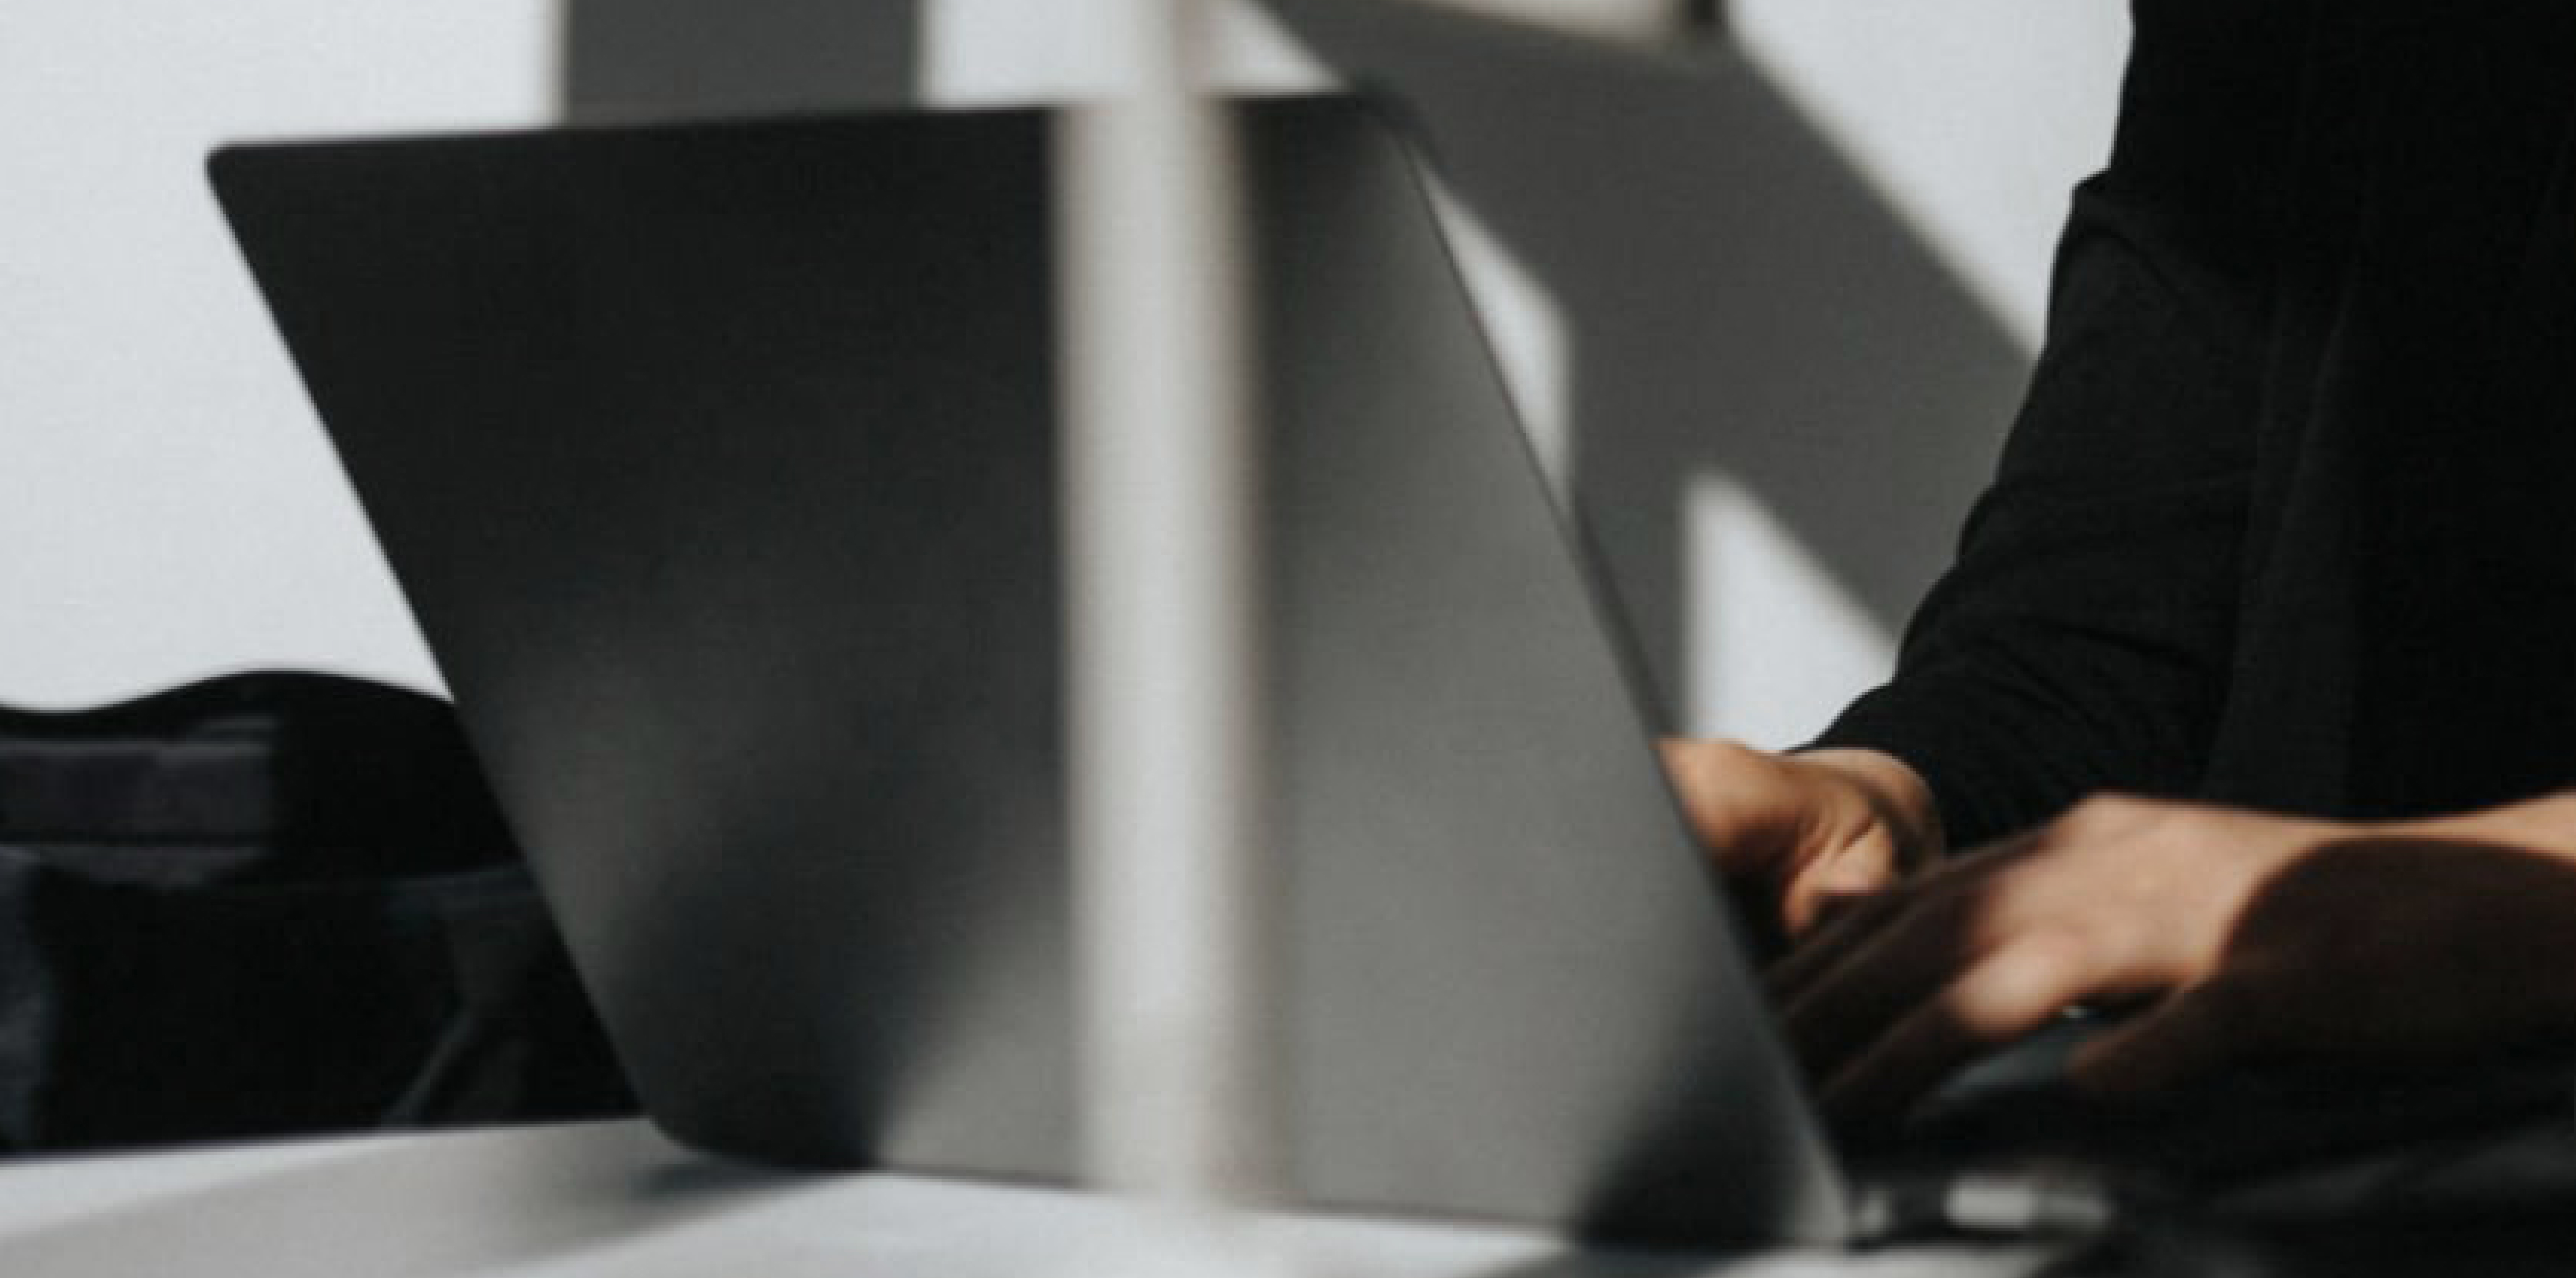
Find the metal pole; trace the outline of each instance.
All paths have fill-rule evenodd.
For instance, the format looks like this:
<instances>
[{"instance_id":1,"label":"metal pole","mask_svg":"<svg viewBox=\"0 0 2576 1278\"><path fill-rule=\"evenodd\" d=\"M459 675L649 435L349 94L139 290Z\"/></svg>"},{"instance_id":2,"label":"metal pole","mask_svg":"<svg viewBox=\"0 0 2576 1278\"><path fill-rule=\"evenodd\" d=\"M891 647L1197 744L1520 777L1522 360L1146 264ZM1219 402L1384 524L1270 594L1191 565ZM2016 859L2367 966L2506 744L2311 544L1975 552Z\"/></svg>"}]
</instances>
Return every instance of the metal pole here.
<instances>
[{"instance_id":1,"label":"metal pole","mask_svg":"<svg viewBox=\"0 0 2576 1278\"><path fill-rule=\"evenodd\" d=\"M1222 103L1199 96L1192 70L1218 5L1134 3L1097 6L1087 19L1125 24L1124 47L1135 56L1123 93L1062 111L1055 146L1068 609L1069 768L1086 1162L1097 1183L1184 1205L1215 1206L1273 1197L1278 1147L1269 1027L1276 1012L1264 857L1257 380L1242 143Z\"/></svg>"}]
</instances>

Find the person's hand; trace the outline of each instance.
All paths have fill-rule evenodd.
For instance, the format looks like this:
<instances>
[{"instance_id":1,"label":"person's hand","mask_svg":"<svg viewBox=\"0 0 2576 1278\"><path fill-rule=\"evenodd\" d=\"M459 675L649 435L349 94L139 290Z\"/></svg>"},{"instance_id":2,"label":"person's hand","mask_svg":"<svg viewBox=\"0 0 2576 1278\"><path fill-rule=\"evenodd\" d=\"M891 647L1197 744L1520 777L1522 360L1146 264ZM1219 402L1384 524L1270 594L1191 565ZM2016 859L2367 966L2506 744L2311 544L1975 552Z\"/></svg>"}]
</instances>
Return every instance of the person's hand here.
<instances>
[{"instance_id":1,"label":"person's hand","mask_svg":"<svg viewBox=\"0 0 2576 1278\"><path fill-rule=\"evenodd\" d=\"M2138 1001L2138 1014L2077 1052L2073 1081L2102 1093L2145 1093L2245 1058L2301 1056L2396 1062L2576 1032L2576 799L2555 797L2440 821L2357 826L2139 798L2090 799L2041 829L1953 861L1870 898L1774 967L1768 976L1800 1056L1824 1081L1824 1107L1849 1129L1883 1126L1948 1071L2084 1002Z\"/></svg>"},{"instance_id":2,"label":"person's hand","mask_svg":"<svg viewBox=\"0 0 2576 1278\"><path fill-rule=\"evenodd\" d=\"M1941 856L1941 829L1928 790L1913 770L1891 756L1868 750L1826 750L1776 755L1723 740L1674 738L1660 742L1663 758L1694 834L1726 873L1754 887L1792 937L1806 933L1823 917Z\"/></svg>"}]
</instances>

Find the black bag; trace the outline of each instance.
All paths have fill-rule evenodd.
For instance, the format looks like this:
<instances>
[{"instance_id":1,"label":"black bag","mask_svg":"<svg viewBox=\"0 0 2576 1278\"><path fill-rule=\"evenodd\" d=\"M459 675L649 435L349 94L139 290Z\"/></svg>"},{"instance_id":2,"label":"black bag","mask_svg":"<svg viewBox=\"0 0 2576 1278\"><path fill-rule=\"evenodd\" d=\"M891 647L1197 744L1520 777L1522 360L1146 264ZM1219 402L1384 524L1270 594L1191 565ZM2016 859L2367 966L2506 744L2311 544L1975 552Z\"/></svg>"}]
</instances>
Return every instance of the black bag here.
<instances>
[{"instance_id":1,"label":"black bag","mask_svg":"<svg viewBox=\"0 0 2576 1278\"><path fill-rule=\"evenodd\" d=\"M256 673L209 680L104 708L59 714L0 708L0 1150L22 1151L608 1115L633 1111L633 1098L447 704L427 696L356 679L301 673Z\"/></svg>"}]
</instances>

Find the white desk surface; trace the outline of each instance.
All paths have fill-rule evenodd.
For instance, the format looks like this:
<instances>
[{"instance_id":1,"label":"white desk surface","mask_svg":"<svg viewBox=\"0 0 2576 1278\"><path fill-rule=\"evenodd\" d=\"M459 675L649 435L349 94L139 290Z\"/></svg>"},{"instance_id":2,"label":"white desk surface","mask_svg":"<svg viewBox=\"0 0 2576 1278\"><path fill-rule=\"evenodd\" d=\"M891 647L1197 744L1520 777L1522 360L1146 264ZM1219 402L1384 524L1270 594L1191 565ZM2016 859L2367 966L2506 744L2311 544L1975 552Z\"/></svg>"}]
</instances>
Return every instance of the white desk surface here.
<instances>
[{"instance_id":1,"label":"white desk surface","mask_svg":"<svg viewBox=\"0 0 2576 1278\"><path fill-rule=\"evenodd\" d=\"M0 1273L512 1274L1095 1273L1211 1272L1502 1274L1581 1272L1768 1274L2026 1273L2046 1259L2031 1249L1918 1249L1865 1254L1790 1252L1731 1258L1625 1255L1577 1249L1543 1233L1491 1226L1288 1215L1251 1217L1219 1236L1111 1196L1061 1189L878 1173L796 1174L704 1156L675 1145L638 1120L440 1134L305 1140L155 1153L34 1160L0 1167Z\"/></svg>"}]
</instances>

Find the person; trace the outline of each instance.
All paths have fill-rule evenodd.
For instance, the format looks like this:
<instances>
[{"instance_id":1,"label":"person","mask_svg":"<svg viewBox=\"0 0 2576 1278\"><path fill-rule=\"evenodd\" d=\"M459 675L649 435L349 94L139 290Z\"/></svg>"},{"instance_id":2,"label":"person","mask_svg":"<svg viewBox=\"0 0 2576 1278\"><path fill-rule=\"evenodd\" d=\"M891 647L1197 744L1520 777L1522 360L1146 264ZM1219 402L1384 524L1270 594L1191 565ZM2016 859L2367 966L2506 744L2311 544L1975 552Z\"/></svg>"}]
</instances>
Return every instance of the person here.
<instances>
[{"instance_id":1,"label":"person","mask_svg":"<svg viewBox=\"0 0 2576 1278\"><path fill-rule=\"evenodd\" d=\"M2402 1062L2464 1061L2576 1034L2576 439L2576 11L2560 6L2140 6L2109 165L2076 189L2057 256L2046 339L2025 401L1949 568L1910 622L1895 672L1805 749L1776 755L1713 739L1666 741L1665 758L1692 825L1725 869L1757 888L1796 942L1766 975L1828 1111L1848 1123L1886 1122L1957 1066L2082 1004L2132 1009L2072 1059L2076 1083L2115 1096L2172 1086L2232 1063L2286 1057Z\"/></svg>"}]
</instances>

